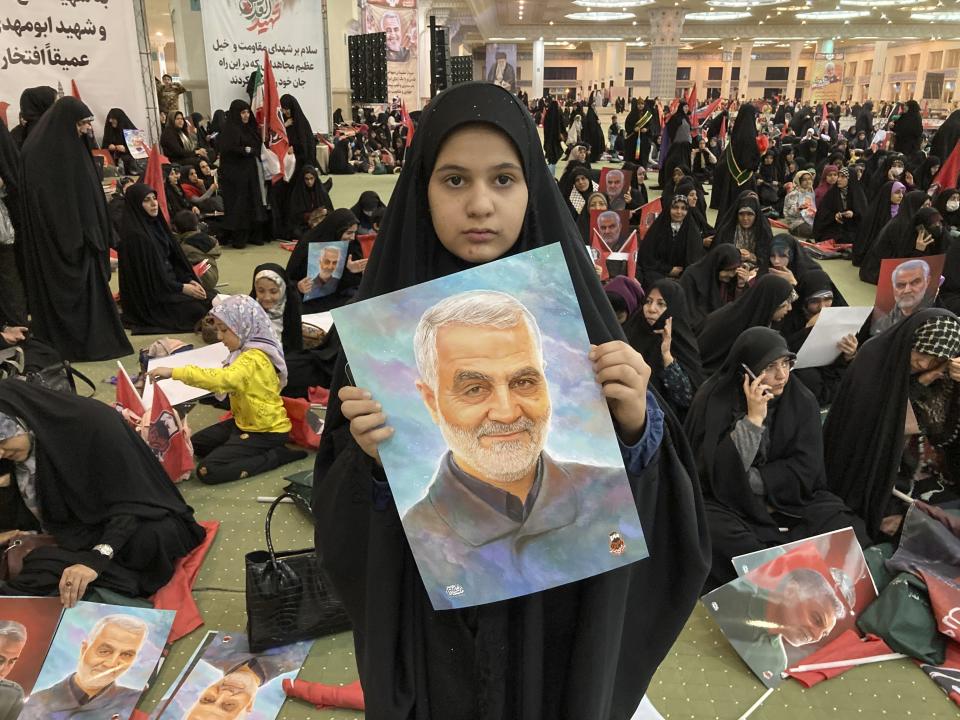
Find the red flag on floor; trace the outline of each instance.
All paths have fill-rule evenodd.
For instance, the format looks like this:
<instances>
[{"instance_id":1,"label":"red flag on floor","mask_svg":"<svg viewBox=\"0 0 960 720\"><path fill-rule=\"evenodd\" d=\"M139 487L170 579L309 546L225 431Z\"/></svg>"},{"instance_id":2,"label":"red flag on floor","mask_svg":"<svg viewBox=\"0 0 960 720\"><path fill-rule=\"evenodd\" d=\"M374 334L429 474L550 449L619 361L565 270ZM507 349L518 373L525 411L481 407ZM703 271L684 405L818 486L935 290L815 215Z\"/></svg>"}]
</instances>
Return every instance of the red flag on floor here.
<instances>
[{"instance_id":1,"label":"red flag on floor","mask_svg":"<svg viewBox=\"0 0 960 720\"><path fill-rule=\"evenodd\" d=\"M72 79L71 82L71 94L75 99L81 100L81 98L78 87L76 81Z\"/></svg>"},{"instance_id":2,"label":"red flag on floor","mask_svg":"<svg viewBox=\"0 0 960 720\"><path fill-rule=\"evenodd\" d=\"M122 413L125 409L138 418L142 418L145 412L141 397L137 391L124 367L118 361L118 369L116 387L115 404L115 408Z\"/></svg>"},{"instance_id":3,"label":"red flag on floor","mask_svg":"<svg viewBox=\"0 0 960 720\"><path fill-rule=\"evenodd\" d=\"M941 167L933 182L941 188L953 188L957 186L958 178L960 178L960 140L955 145L953 150Z\"/></svg>"},{"instance_id":4,"label":"red flag on floor","mask_svg":"<svg viewBox=\"0 0 960 720\"><path fill-rule=\"evenodd\" d=\"M284 165L289 145L284 122L276 80L268 54L265 50L264 55L262 95L262 116L258 108L257 116L260 123L263 142L266 149L274 154L278 161L279 169L275 171L272 177L272 182L276 183L284 179Z\"/></svg>"},{"instance_id":5,"label":"red flag on floor","mask_svg":"<svg viewBox=\"0 0 960 720\"><path fill-rule=\"evenodd\" d=\"M874 635L868 634L862 640L856 631L851 629L846 631L812 654L802 659L802 665L811 665L848 660L853 661L892 653L891 648L880 638ZM855 665L799 672L787 672L808 689L819 682L838 676Z\"/></svg>"},{"instance_id":6,"label":"red flag on floor","mask_svg":"<svg viewBox=\"0 0 960 720\"><path fill-rule=\"evenodd\" d=\"M409 147L412 143L415 130L414 122L407 111L405 105L405 101L401 101L401 122L407 129L406 140L405 147Z\"/></svg>"},{"instance_id":7,"label":"red flag on floor","mask_svg":"<svg viewBox=\"0 0 960 720\"><path fill-rule=\"evenodd\" d=\"M161 213L169 224L170 218L164 190L165 182L163 175L162 165L168 162L167 158L160 151L159 146L155 144L148 152L148 158L147 167L143 178L143 182L156 190Z\"/></svg>"},{"instance_id":8,"label":"red flag on floor","mask_svg":"<svg viewBox=\"0 0 960 720\"><path fill-rule=\"evenodd\" d=\"M328 685L296 679L294 680L284 679L282 683L283 690L287 696L303 700L312 704L318 709L329 708L341 708L361 710L365 709L365 704L363 692L360 682L356 681L345 686Z\"/></svg>"},{"instance_id":9,"label":"red flag on floor","mask_svg":"<svg viewBox=\"0 0 960 720\"><path fill-rule=\"evenodd\" d=\"M178 482L188 476L194 467L194 461L192 448L184 432L182 420L171 404L159 385L154 384L153 389L153 396L147 440L148 444L163 466L172 481Z\"/></svg>"}]
</instances>

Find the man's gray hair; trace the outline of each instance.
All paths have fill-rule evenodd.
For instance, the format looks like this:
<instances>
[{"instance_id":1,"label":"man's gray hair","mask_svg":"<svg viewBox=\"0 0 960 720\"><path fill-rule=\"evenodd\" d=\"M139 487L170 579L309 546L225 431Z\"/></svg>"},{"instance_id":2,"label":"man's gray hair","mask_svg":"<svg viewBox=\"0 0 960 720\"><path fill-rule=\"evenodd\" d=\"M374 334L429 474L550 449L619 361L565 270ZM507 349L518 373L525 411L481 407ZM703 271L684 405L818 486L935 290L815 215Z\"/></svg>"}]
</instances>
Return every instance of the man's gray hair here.
<instances>
[{"instance_id":1,"label":"man's gray hair","mask_svg":"<svg viewBox=\"0 0 960 720\"><path fill-rule=\"evenodd\" d=\"M931 269L928 263L922 259L912 259L899 264L893 271L891 275L891 281L895 286L898 275L901 271L908 271L922 269L925 280L929 280Z\"/></svg>"},{"instance_id":2,"label":"man's gray hair","mask_svg":"<svg viewBox=\"0 0 960 720\"><path fill-rule=\"evenodd\" d=\"M381 29L385 28L387 20L390 19L395 20L402 30L402 21L400 16L397 12L393 11L386 11L381 17L380 25Z\"/></svg>"},{"instance_id":3,"label":"man's gray hair","mask_svg":"<svg viewBox=\"0 0 960 720\"><path fill-rule=\"evenodd\" d=\"M438 387L439 360L437 350L437 337L439 329L448 325L489 326L499 329L515 328L521 321L525 322L533 340L540 366L544 367L541 332L535 318L523 304L509 294L490 290L474 290L456 294L439 302L426 310L421 317L414 336L414 347L417 367L421 380L434 390Z\"/></svg>"},{"instance_id":4,"label":"man's gray hair","mask_svg":"<svg viewBox=\"0 0 960 720\"><path fill-rule=\"evenodd\" d=\"M144 638L149 634L149 629L147 623L143 620L132 615L114 614L101 618L93 627L88 637L90 639L96 638L107 625L114 625L119 627L128 632L143 634Z\"/></svg>"},{"instance_id":5,"label":"man's gray hair","mask_svg":"<svg viewBox=\"0 0 960 720\"><path fill-rule=\"evenodd\" d=\"M607 172L606 176L609 181L610 176L615 176L619 177L622 181L624 178L624 173L620 170L614 169Z\"/></svg>"},{"instance_id":6,"label":"man's gray hair","mask_svg":"<svg viewBox=\"0 0 960 720\"><path fill-rule=\"evenodd\" d=\"M841 600L836 590L822 574L809 568L798 568L786 574L781 581L780 586L784 587L789 583L793 582L797 586L796 602L804 602L811 599L827 597L831 602L837 620L843 620L849 613L847 607Z\"/></svg>"},{"instance_id":7,"label":"man's gray hair","mask_svg":"<svg viewBox=\"0 0 960 720\"><path fill-rule=\"evenodd\" d=\"M598 226L600 221L611 217L616 220L618 226L621 226L621 220L620 216L616 211L610 210L602 211L598 216L597 220Z\"/></svg>"},{"instance_id":8,"label":"man's gray hair","mask_svg":"<svg viewBox=\"0 0 960 720\"><path fill-rule=\"evenodd\" d=\"M0 620L0 639L16 642L25 643L27 639L27 631L25 626L19 622L12 620Z\"/></svg>"}]
</instances>

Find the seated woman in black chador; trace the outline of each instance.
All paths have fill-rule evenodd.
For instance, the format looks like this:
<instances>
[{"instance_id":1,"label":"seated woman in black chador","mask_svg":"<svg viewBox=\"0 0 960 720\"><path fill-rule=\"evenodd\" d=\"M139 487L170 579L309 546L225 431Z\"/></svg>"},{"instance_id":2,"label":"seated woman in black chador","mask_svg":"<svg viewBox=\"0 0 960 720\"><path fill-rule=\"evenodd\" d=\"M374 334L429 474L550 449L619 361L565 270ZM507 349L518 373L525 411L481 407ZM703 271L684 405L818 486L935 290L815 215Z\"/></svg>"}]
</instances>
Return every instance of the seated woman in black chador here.
<instances>
[{"instance_id":1,"label":"seated woman in black chador","mask_svg":"<svg viewBox=\"0 0 960 720\"><path fill-rule=\"evenodd\" d=\"M211 302L207 292L197 278L179 243L173 236L159 208L155 189L138 182L126 191L125 197L126 206L121 233L122 240L118 251L120 292L124 323L136 333L149 334L191 331L210 310Z\"/></svg>"},{"instance_id":2,"label":"seated woman in black chador","mask_svg":"<svg viewBox=\"0 0 960 720\"><path fill-rule=\"evenodd\" d=\"M685 428L696 456L713 548L713 564L706 589L717 587L737 577L731 560L736 556L850 526L866 546L869 540L862 521L841 500L827 489L818 402L804 386L791 378L795 357L778 331L763 327L752 327L739 335L718 371L699 390L688 413Z\"/></svg>"},{"instance_id":3,"label":"seated woman in black chador","mask_svg":"<svg viewBox=\"0 0 960 720\"><path fill-rule=\"evenodd\" d=\"M14 380L0 381L0 476L8 476L10 483L0 488L0 538L7 542L20 532L41 531L53 536L56 546L38 548L25 557L22 571L15 579L0 584L0 595L60 595L65 607L72 607L90 587L103 588L131 597L149 597L173 576L175 562L202 542L205 532L149 447L110 406L95 400L69 395Z\"/></svg>"}]
</instances>

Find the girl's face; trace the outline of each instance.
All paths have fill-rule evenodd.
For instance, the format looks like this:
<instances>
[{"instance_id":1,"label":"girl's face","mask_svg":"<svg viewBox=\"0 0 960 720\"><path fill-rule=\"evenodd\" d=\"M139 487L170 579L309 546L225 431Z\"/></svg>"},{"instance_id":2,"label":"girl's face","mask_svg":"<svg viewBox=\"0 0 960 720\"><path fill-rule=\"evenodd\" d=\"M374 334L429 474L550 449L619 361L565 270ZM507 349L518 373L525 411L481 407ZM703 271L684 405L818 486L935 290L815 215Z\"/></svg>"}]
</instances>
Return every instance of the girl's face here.
<instances>
[{"instance_id":1,"label":"girl's face","mask_svg":"<svg viewBox=\"0 0 960 720\"><path fill-rule=\"evenodd\" d=\"M486 125L468 125L453 132L444 142L437 157L427 188L428 201L434 228L440 243L458 258L475 263L491 261L504 255L516 242L522 229L528 201L528 194L522 161L515 147L505 134ZM475 152L478 147L485 148L483 153Z\"/></svg>"},{"instance_id":2,"label":"girl's face","mask_svg":"<svg viewBox=\"0 0 960 720\"><path fill-rule=\"evenodd\" d=\"M801 176L800 185L803 190L810 190L813 184L812 177L808 174Z\"/></svg>"},{"instance_id":3,"label":"girl's face","mask_svg":"<svg viewBox=\"0 0 960 720\"><path fill-rule=\"evenodd\" d=\"M179 129L183 129L185 122L183 115L178 113L174 119L174 125Z\"/></svg>"},{"instance_id":4,"label":"girl's face","mask_svg":"<svg viewBox=\"0 0 960 720\"><path fill-rule=\"evenodd\" d=\"M763 161L765 165L772 165L774 160L773 156L769 155L764 155Z\"/></svg>"},{"instance_id":5,"label":"girl's face","mask_svg":"<svg viewBox=\"0 0 960 720\"><path fill-rule=\"evenodd\" d=\"M775 323L783 320L790 311L792 306L789 300L782 302L774 312L771 320Z\"/></svg>"},{"instance_id":6,"label":"girl's face","mask_svg":"<svg viewBox=\"0 0 960 720\"><path fill-rule=\"evenodd\" d=\"M155 193L151 193L145 197L142 202L142 206L145 212L151 217L157 217L159 210L159 204Z\"/></svg>"},{"instance_id":7,"label":"girl's face","mask_svg":"<svg viewBox=\"0 0 960 720\"><path fill-rule=\"evenodd\" d=\"M825 175L825 180L828 185L832 185L837 183L837 180L839 176L839 172L830 172Z\"/></svg>"},{"instance_id":8,"label":"girl's face","mask_svg":"<svg viewBox=\"0 0 960 720\"><path fill-rule=\"evenodd\" d=\"M699 201L698 194L696 190L691 190L687 196L687 200L688 206L695 206Z\"/></svg>"},{"instance_id":9,"label":"girl's face","mask_svg":"<svg viewBox=\"0 0 960 720\"><path fill-rule=\"evenodd\" d=\"M355 240L358 228L358 224L352 224L344 230L340 236L339 240L349 242Z\"/></svg>"},{"instance_id":10,"label":"girl's face","mask_svg":"<svg viewBox=\"0 0 960 720\"><path fill-rule=\"evenodd\" d=\"M672 173L672 178L674 183L679 182L684 176L683 171L679 168L675 168Z\"/></svg>"},{"instance_id":11,"label":"girl's face","mask_svg":"<svg viewBox=\"0 0 960 720\"><path fill-rule=\"evenodd\" d=\"M738 222L741 228L746 229L751 228L754 224L756 215L752 212L742 211L738 213Z\"/></svg>"},{"instance_id":12,"label":"girl's face","mask_svg":"<svg viewBox=\"0 0 960 720\"><path fill-rule=\"evenodd\" d=\"M215 325L219 341L223 343L231 353L241 348L241 344L239 337L227 326L219 319L215 318Z\"/></svg>"},{"instance_id":13,"label":"girl's face","mask_svg":"<svg viewBox=\"0 0 960 720\"><path fill-rule=\"evenodd\" d=\"M198 183L199 179L196 169L191 167L188 172L188 180L192 183Z\"/></svg>"},{"instance_id":14,"label":"girl's face","mask_svg":"<svg viewBox=\"0 0 960 720\"><path fill-rule=\"evenodd\" d=\"M929 175L931 178L935 177L938 173L940 169L940 165L933 165L929 170Z\"/></svg>"},{"instance_id":15,"label":"girl's face","mask_svg":"<svg viewBox=\"0 0 960 720\"><path fill-rule=\"evenodd\" d=\"M846 188L849 184L849 176L845 175L838 174L837 180L837 184L841 189Z\"/></svg>"},{"instance_id":16,"label":"girl's face","mask_svg":"<svg viewBox=\"0 0 960 720\"><path fill-rule=\"evenodd\" d=\"M315 186L316 180L316 176L310 173L304 174L304 181L307 188L311 188Z\"/></svg>"},{"instance_id":17,"label":"girl's face","mask_svg":"<svg viewBox=\"0 0 960 720\"><path fill-rule=\"evenodd\" d=\"M644 300L643 309L644 318L650 326L655 324L667 309L667 304L659 290L655 288L651 290Z\"/></svg>"},{"instance_id":18,"label":"girl's face","mask_svg":"<svg viewBox=\"0 0 960 720\"><path fill-rule=\"evenodd\" d=\"M242 109L240 114L240 118L242 123L247 124L250 118L250 110L246 109Z\"/></svg>"},{"instance_id":19,"label":"girl's face","mask_svg":"<svg viewBox=\"0 0 960 720\"><path fill-rule=\"evenodd\" d=\"M638 167L636 174L637 179L639 184L643 184L647 177L646 168Z\"/></svg>"},{"instance_id":20,"label":"girl's face","mask_svg":"<svg viewBox=\"0 0 960 720\"><path fill-rule=\"evenodd\" d=\"M590 188L590 180L585 176L581 175L576 178L575 182L575 186L578 191L582 193L586 191Z\"/></svg>"},{"instance_id":21,"label":"girl's face","mask_svg":"<svg viewBox=\"0 0 960 720\"><path fill-rule=\"evenodd\" d=\"M280 300L280 287L270 279L265 276L255 281L255 287L256 299L263 309L268 311L277 305Z\"/></svg>"},{"instance_id":22,"label":"girl's face","mask_svg":"<svg viewBox=\"0 0 960 720\"><path fill-rule=\"evenodd\" d=\"M606 210L608 207L606 200L603 196L597 195L590 198L589 209L592 210Z\"/></svg>"},{"instance_id":23,"label":"girl's face","mask_svg":"<svg viewBox=\"0 0 960 720\"><path fill-rule=\"evenodd\" d=\"M900 204L904 196L904 191L897 188L891 195L891 204Z\"/></svg>"},{"instance_id":24,"label":"girl's face","mask_svg":"<svg viewBox=\"0 0 960 720\"><path fill-rule=\"evenodd\" d=\"M109 117L108 121L111 127L115 128L118 127L118 119L114 117Z\"/></svg>"},{"instance_id":25,"label":"girl's face","mask_svg":"<svg viewBox=\"0 0 960 720\"><path fill-rule=\"evenodd\" d=\"M201 160L201 161L198 165L201 172L206 175L210 173L210 168L208 164L205 160Z\"/></svg>"},{"instance_id":26,"label":"girl's face","mask_svg":"<svg viewBox=\"0 0 960 720\"><path fill-rule=\"evenodd\" d=\"M688 208L686 204L680 202L671 204L670 211L671 222L676 223L684 222L682 221L687 217Z\"/></svg>"}]
</instances>

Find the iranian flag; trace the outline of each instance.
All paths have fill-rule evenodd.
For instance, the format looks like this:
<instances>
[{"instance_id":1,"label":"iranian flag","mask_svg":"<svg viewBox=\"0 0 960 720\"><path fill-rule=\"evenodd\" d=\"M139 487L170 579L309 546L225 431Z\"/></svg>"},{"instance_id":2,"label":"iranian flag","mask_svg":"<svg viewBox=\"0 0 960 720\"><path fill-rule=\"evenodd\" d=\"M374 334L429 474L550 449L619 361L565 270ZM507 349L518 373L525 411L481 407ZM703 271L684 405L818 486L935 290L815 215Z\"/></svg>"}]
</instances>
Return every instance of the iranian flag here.
<instances>
[{"instance_id":1,"label":"iranian flag","mask_svg":"<svg viewBox=\"0 0 960 720\"><path fill-rule=\"evenodd\" d=\"M289 144L285 128L276 81L268 53L265 50L263 66L256 71L251 79L252 91L252 110L260 128L263 145L261 159L268 174L274 183L291 178L296 162L287 162L287 155Z\"/></svg>"}]
</instances>

